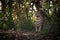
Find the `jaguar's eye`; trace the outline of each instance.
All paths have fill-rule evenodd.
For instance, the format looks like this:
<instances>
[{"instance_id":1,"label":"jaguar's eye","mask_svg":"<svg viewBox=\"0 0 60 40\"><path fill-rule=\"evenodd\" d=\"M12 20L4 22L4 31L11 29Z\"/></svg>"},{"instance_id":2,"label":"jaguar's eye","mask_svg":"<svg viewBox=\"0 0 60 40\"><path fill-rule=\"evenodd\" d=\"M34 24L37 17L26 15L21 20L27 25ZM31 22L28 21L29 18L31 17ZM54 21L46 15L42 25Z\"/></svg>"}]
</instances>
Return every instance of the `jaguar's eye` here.
<instances>
[{"instance_id":1,"label":"jaguar's eye","mask_svg":"<svg viewBox=\"0 0 60 40\"><path fill-rule=\"evenodd\" d=\"M40 16L35 16L38 17Z\"/></svg>"}]
</instances>

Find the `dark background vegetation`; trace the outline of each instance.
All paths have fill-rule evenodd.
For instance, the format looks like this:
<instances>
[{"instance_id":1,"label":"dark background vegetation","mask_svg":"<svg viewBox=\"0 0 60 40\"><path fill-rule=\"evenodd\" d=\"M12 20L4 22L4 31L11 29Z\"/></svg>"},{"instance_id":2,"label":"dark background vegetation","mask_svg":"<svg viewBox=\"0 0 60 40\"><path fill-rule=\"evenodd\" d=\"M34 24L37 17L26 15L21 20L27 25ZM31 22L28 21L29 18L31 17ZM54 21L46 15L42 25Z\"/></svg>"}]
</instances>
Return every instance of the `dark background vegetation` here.
<instances>
[{"instance_id":1,"label":"dark background vegetation","mask_svg":"<svg viewBox=\"0 0 60 40\"><path fill-rule=\"evenodd\" d=\"M0 34L2 37L3 35L6 36L5 32L7 31L7 33L11 31L14 30L14 31L19 30L19 31L35 31L35 23L36 23L36 18L35 18L36 16L35 16L37 10L37 12L40 12L43 18L44 17L45 19L42 19L45 20L45 24L43 26L44 26L43 28L42 31L44 33L44 35L46 35L48 38L49 34L52 34L50 35L52 38L51 40L53 40L54 39L54 40L60 40L60 31L59 30L60 30L60 0L0 0L0 33L2 32L2 34ZM12 34L9 34L9 35L12 35ZM3 38L1 40L4 40ZM56 37L54 38L54 36ZM55 38L57 38L55 39ZM40 36L40 35L39 35ZM43 35L42 36L43 36ZM8 39L7 39L8 40ZM14 40L14 39L13 40ZM21 39L22 40L22 39ZM35 39L34 39L35 40ZM42 39L41 39L42 40ZM46 39L45 40L46 40ZM48 39L49 40L49 39Z\"/></svg>"}]
</instances>

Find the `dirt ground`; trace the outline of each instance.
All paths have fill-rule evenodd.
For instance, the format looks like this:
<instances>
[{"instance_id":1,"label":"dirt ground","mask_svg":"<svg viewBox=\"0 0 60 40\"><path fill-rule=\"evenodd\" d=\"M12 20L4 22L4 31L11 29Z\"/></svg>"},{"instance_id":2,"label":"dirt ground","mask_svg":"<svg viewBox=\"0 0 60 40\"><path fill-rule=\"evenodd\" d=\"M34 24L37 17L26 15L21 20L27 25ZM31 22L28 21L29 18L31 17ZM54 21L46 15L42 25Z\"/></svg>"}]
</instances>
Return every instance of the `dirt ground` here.
<instances>
[{"instance_id":1,"label":"dirt ground","mask_svg":"<svg viewBox=\"0 0 60 40\"><path fill-rule=\"evenodd\" d=\"M45 34L41 32L32 32L20 31L12 31L8 32L0 32L0 40L57 40L56 36L52 34Z\"/></svg>"}]
</instances>

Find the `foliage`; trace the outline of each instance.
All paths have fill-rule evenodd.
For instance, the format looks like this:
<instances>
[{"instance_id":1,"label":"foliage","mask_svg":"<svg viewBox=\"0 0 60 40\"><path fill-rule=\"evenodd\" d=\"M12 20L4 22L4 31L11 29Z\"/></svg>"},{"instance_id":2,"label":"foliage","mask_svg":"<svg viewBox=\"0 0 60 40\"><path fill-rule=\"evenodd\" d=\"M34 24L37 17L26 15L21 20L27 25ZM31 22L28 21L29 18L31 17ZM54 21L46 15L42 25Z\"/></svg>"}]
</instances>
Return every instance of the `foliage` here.
<instances>
[{"instance_id":1,"label":"foliage","mask_svg":"<svg viewBox=\"0 0 60 40\"><path fill-rule=\"evenodd\" d=\"M21 24L21 30L27 30L25 31L29 30L32 31L34 27L33 23L32 23L31 19L23 19L23 22Z\"/></svg>"},{"instance_id":2,"label":"foliage","mask_svg":"<svg viewBox=\"0 0 60 40\"><path fill-rule=\"evenodd\" d=\"M35 14L39 13L40 13L40 15L44 18L42 19L46 21L42 22L44 23L43 28L42 32L43 30L43 32L49 34L47 33L51 33L55 34L51 36L55 36L54 35L59 38L56 38L59 40L60 38L60 30L59 32L60 28L60 0L0 0L0 4L1 2L0 7L0 30L5 30L3 31L11 29L12 31L12 29L17 30L24 30L22 31L27 30L31 31L35 29L36 19L36 18ZM36 12L37 12L38 13L36 13Z\"/></svg>"},{"instance_id":3,"label":"foliage","mask_svg":"<svg viewBox=\"0 0 60 40\"><path fill-rule=\"evenodd\" d=\"M22 30L27 29L32 30L33 29L33 25L35 25L35 20L36 21L35 19L35 15L36 11L41 13L42 17L46 18L45 19L43 19L47 21L45 22L43 30L50 32L51 31L56 31L56 33L58 29L59 31L60 26L59 28L60 24L59 26L60 22L59 19L60 21L60 15L59 17L60 13L59 10L60 12L59 8L60 6L59 2L60 2L59 0L34 0L36 1L32 0L31 1L29 0L1 0L2 6L0 7L2 7L1 11L2 11L0 14L0 29L12 29L13 28L18 29L19 27L20 31L22 28ZM36 8L34 8L35 5ZM34 22L32 22L33 20ZM33 16L34 16L34 17L33 18Z\"/></svg>"}]
</instances>

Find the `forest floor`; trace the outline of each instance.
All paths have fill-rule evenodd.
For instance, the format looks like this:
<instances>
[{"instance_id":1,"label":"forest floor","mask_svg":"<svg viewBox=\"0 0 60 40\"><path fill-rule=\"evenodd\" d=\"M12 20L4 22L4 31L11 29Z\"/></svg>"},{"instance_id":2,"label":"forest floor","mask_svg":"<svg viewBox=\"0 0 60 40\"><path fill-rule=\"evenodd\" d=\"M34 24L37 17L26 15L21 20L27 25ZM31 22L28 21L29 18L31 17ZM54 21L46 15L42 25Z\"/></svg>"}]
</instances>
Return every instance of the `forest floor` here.
<instances>
[{"instance_id":1,"label":"forest floor","mask_svg":"<svg viewBox=\"0 0 60 40\"><path fill-rule=\"evenodd\" d=\"M35 32L31 31L33 32L27 31L7 31L9 32L5 31L7 32L0 32L0 40L56 40L56 36L54 36L56 35L52 36L54 34L45 34L42 32Z\"/></svg>"}]
</instances>

